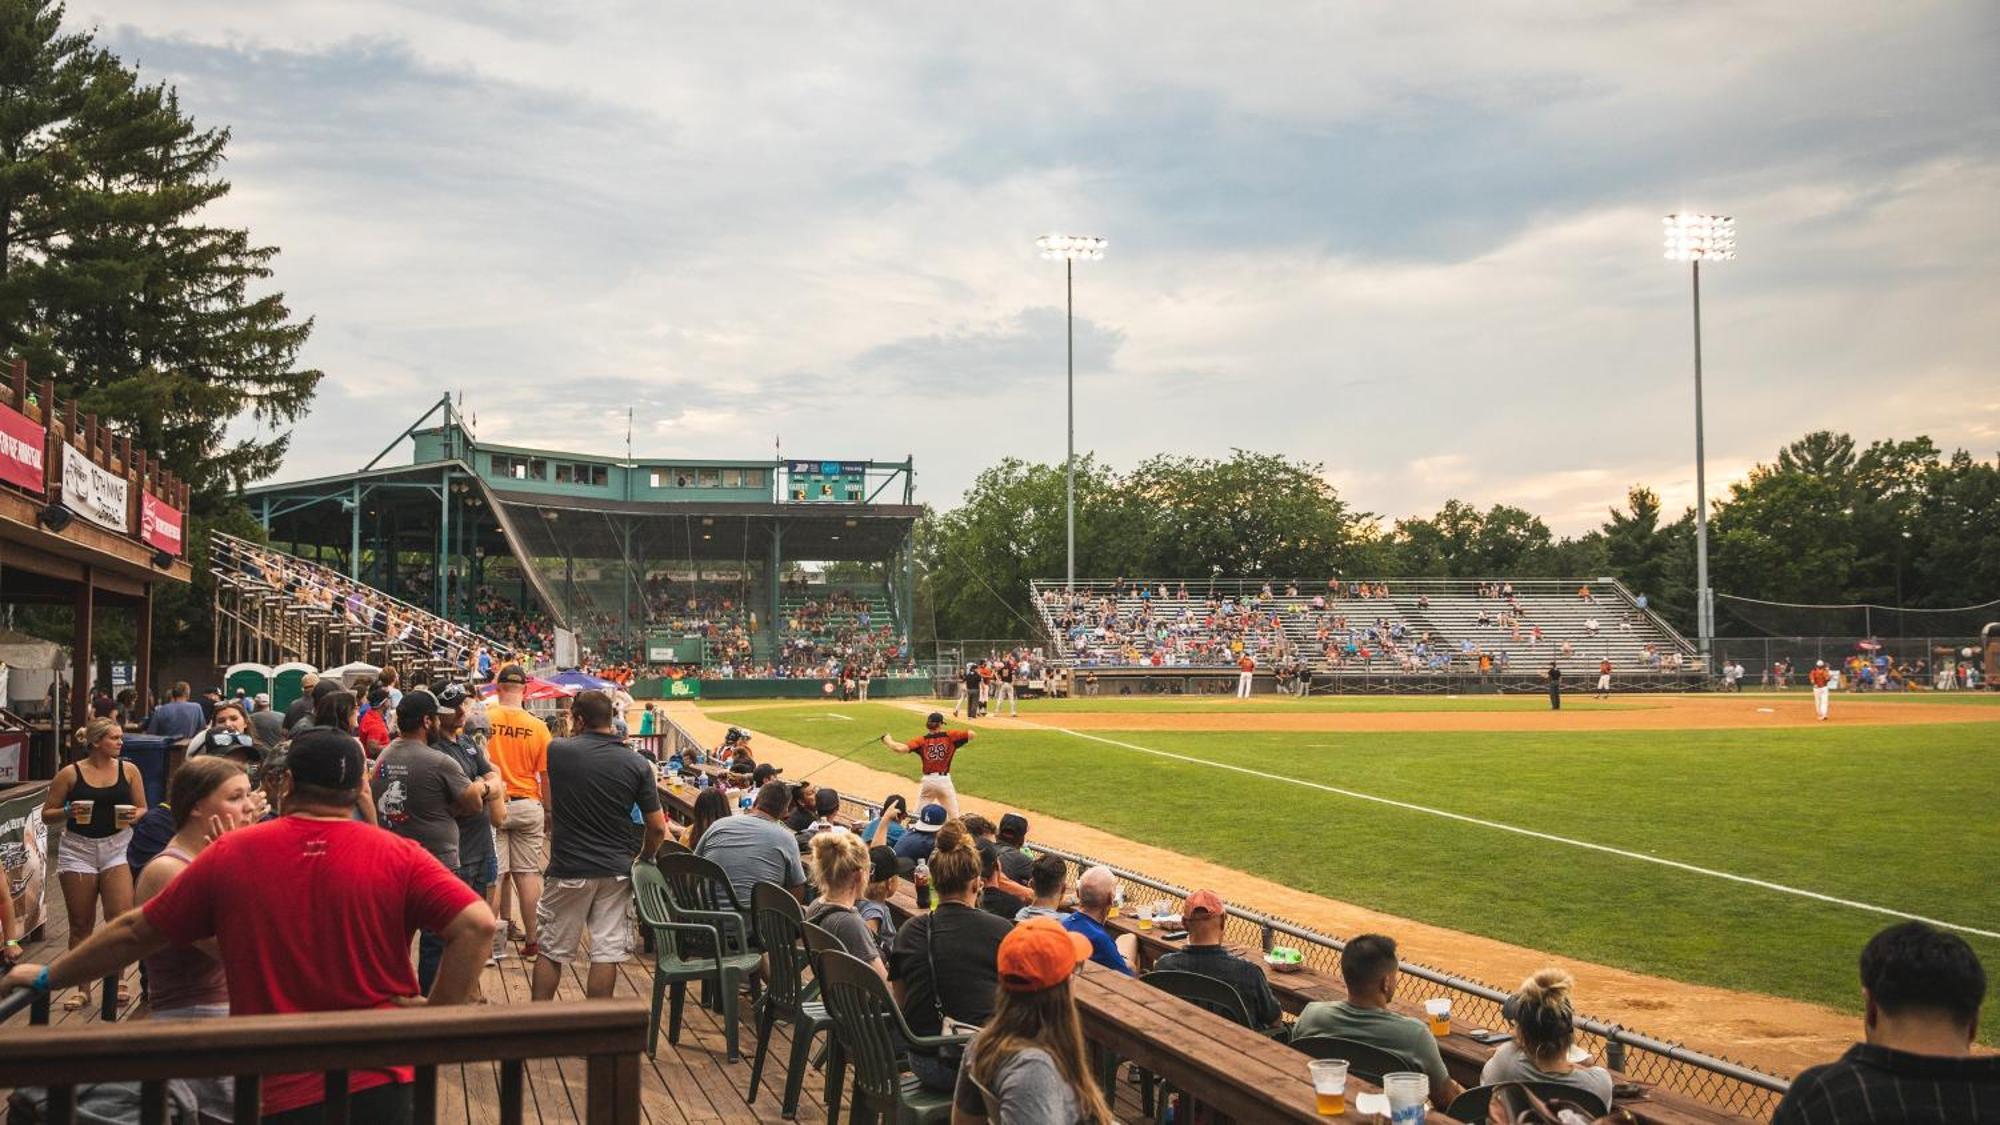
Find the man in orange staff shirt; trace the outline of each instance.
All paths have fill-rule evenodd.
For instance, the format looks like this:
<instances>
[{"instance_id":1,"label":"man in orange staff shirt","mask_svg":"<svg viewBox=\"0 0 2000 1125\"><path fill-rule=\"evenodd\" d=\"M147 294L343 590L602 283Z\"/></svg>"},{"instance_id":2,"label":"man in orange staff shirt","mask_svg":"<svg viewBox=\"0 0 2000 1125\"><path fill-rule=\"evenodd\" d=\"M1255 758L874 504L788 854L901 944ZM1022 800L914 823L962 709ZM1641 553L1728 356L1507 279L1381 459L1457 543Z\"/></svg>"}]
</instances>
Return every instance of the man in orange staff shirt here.
<instances>
[{"instance_id":1,"label":"man in orange staff shirt","mask_svg":"<svg viewBox=\"0 0 2000 1125\"><path fill-rule=\"evenodd\" d=\"M506 818L495 834L500 881L500 914L504 939L511 898L517 892L522 913L523 959L533 962L539 955L537 911L541 893L550 823L547 753L551 738L546 723L521 707L528 676L519 664L508 664L497 674L495 702L485 709L491 732L485 749L506 786ZM495 958L506 955L504 940L495 941Z\"/></svg>"},{"instance_id":2,"label":"man in orange staff shirt","mask_svg":"<svg viewBox=\"0 0 2000 1125\"><path fill-rule=\"evenodd\" d=\"M1819 720L1824 722L1828 717L1830 702L1830 689L1831 677L1823 660L1819 660L1809 674L1809 680L1812 688L1815 711Z\"/></svg>"}]
</instances>

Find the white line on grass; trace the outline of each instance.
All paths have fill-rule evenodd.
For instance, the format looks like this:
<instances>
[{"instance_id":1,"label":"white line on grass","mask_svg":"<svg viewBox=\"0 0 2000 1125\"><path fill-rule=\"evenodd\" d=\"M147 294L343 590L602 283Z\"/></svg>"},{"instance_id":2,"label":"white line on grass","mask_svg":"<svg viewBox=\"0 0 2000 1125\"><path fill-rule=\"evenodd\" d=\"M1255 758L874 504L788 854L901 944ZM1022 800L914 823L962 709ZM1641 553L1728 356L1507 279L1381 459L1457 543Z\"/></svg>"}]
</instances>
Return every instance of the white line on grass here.
<instances>
[{"instance_id":1,"label":"white line on grass","mask_svg":"<svg viewBox=\"0 0 2000 1125\"><path fill-rule=\"evenodd\" d=\"M1701 866L1443 810L1289 776L1274 774L1213 760L1161 750L1065 728L1033 724L1044 729L1137 752L1291 784L1341 796L1648 863L1900 919L1911 920L1982 937L2000 939L2000 932L1973 927Z\"/></svg>"},{"instance_id":2,"label":"white line on grass","mask_svg":"<svg viewBox=\"0 0 2000 1125\"><path fill-rule=\"evenodd\" d=\"M833 712L827 712L824 718L851 722L855 720L850 716Z\"/></svg>"}]
</instances>

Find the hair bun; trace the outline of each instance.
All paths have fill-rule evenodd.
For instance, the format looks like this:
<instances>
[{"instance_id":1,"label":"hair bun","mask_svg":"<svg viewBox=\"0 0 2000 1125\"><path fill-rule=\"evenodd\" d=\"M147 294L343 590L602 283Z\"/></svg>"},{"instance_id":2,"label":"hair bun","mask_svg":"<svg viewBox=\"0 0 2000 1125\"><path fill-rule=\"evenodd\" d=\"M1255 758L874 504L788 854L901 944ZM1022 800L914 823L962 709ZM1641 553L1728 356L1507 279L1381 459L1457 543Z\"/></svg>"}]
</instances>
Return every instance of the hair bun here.
<instances>
[{"instance_id":1,"label":"hair bun","mask_svg":"<svg viewBox=\"0 0 2000 1125\"><path fill-rule=\"evenodd\" d=\"M970 847L968 830L960 819L951 818L938 831L935 846L936 851L953 851Z\"/></svg>"}]
</instances>

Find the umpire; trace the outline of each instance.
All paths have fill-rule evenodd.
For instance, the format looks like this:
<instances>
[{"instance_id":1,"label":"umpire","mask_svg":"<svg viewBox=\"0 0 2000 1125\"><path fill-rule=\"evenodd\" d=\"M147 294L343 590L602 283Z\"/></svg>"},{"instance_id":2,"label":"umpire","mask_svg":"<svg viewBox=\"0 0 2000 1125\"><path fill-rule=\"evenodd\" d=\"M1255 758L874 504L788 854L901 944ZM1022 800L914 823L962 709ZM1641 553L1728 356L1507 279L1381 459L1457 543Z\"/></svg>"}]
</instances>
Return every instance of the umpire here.
<instances>
[{"instance_id":1,"label":"umpire","mask_svg":"<svg viewBox=\"0 0 2000 1125\"><path fill-rule=\"evenodd\" d=\"M1552 710L1561 710L1562 672L1557 662L1552 660L1546 674L1549 699Z\"/></svg>"}]
</instances>

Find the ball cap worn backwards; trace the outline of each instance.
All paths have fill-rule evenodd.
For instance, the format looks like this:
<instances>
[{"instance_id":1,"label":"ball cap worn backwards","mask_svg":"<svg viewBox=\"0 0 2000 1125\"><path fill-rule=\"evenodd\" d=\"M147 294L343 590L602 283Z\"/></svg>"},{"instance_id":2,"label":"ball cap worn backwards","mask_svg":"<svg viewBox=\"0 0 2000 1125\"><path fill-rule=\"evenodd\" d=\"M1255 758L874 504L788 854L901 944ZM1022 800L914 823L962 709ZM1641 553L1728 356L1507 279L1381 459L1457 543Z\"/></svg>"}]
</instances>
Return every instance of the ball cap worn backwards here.
<instances>
[{"instance_id":1,"label":"ball cap worn backwards","mask_svg":"<svg viewBox=\"0 0 2000 1125\"><path fill-rule=\"evenodd\" d=\"M1001 942L996 959L1001 987L1010 992L1029 993L1044 991L1068 980L1091 955L1091 944L1081 934L1073 933L1048 918L1033 918L1016 926Z\"/></svg>"},{"instance_id":2,"label":"ball cap worn backwards","mask_svg":"<svg viewBox=\"0 0 2000 1125\"><path fill-rule=\"evenodd\" d=\"M1195 891L1188 896L1185 903L1185 913L1190 917L1198 915L1220 915L1226 912L1223 901L1217 893L1211 890L1202 889Z\"/></svg>"}]
</instances>

